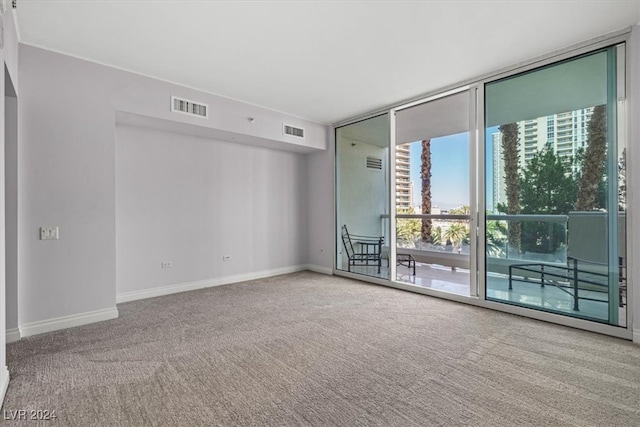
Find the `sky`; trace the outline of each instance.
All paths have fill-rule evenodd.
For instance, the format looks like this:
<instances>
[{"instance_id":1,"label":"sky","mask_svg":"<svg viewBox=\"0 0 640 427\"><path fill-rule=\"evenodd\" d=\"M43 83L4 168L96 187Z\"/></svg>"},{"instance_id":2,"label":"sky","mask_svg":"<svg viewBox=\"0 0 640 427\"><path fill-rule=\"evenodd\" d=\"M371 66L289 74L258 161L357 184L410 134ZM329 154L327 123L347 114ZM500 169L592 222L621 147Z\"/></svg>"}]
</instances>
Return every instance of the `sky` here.
<instances>
[{"instance_id":1,"label":"sky","mask_svg":"<svg viewBox=\"0 0 640 427\"><path fill-rule=\"evenodd\" d=\"M431 146L432 178L431 182L432 204L442 209L450 209L470 204L469 189L470 165L469 154L469 132L432 139ZM421 179L420 175L421 161L421 141L410 144L410 157L411 179L414 183L414 204L421 204Z\"/></svg>"},{"instance_id":2,"label":"sky","mask_svg":"<svg viewBox=\"0 0 640 427\"><path fill-rule=\"evenodd\" d=\"M469 132L431 139L432 181L432 203L441 209L451 209L470 204L470 169ZM486 147L485 154L486 196L485 203L488 210L493 210L493 161L492 134L498 131L498 126L487 128L485 135ZM421 205L421 179L420 175L421 159L421 141L410 144L410 157L411 179L414 183L414 205Z\"/></svg>"}]
</instances>

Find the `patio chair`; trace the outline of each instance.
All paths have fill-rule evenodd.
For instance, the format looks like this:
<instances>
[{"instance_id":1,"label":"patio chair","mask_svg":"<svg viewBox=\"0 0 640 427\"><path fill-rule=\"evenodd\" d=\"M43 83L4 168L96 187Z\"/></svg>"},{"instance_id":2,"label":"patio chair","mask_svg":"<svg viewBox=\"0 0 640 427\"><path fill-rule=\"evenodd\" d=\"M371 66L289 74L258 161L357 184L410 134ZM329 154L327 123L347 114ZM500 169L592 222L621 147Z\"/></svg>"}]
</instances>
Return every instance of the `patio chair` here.
<instances>
[{"instance_id":1,"label":"patio chair","mask_svg":"<svg viewBox=\"0 0 640 427\"><path fill-rule=\"evenodd\" d=\"M398 266L403 265L401 266L405 266L410 270L412 270L412 275L415 276L416 274L416 262L414 258L411 254L405 253L397 253L396 256L396 265Z\"/></svg>"},{"instance_id":2,"label":"patio chair","mask_svg":"<svg viewBox=\"0 0 640 427\"><path fill-rule=\"evenodd\" d=\"M381 271L382 247L384 241L384 237L357 235L349 233L346 225L342 225L342 240L348 260L348 271L350 272L352 266L377 266L378 275Z\"/></svg>"}]
</instances>

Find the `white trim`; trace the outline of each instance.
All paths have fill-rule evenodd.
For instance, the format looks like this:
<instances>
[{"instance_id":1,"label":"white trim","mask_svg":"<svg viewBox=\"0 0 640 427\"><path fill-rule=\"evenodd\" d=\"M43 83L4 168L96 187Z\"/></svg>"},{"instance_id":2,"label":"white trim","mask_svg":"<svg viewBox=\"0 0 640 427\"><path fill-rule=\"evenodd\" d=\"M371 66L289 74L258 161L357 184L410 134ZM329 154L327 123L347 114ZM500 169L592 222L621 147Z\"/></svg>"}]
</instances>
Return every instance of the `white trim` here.
<instances>
[{"instance_id":1,"label":"white trim","mask_svg":"<svg viewBox=\"0 0 640 427\"><path fill-rule=\"evenodd\" d=\"M11 329L7 329L6 332L6 343L9 343L19 341L21 337L20 332L18 328L13 328Z\"/></svg>"},{"instance_id":2,"label":"white trim","mask_svg":"<svg viewBox=\"0 0 640 427\"><path fill-rule=\"evenodd\" d=\"M633 333L633 343L639 345L640 345L640 330L634 330Z\"/></svg>"},{"instance_id":3,"label":"white trim","mask_svg":"<svg viewBox=\"0 0 640 427\"><path fill-rule=\"evenodd\" d=\"M97 322L113 319L118 317L118 311L116 306L110 308L81 313L39 321L29 323L19 326L20 337L24 337L74 327Z\"/></svg>"},{"instance_id":4,"label":"white trim","mask_svg":"<svg viewBox=\"0 0 640 427\"><path fill-rule=\"evenodd\" d=\"M131 301L161 296L200 289L259 279L302 271L309 268L306 264L287 267L231 276L186 283L163 286L140 290L121 293L116 295L116 303L118 304Z\"/></svg>"},{"instance_id":5,"label":"white trim","mask_svg":"<svg viewBox=\"0 0 640 427\"><path fill-rule=\"evenodd\" d=\"M5 367L0 368L0 408L3 404L7 389L9 384L10 378L9 372L7 366L3 366Z\"/></svg>"},{"instance_id":6,"label":"white trim","mask_svg":"<svg viewBox=\"0 0 640 427\"><path fill-rule=\"evenodd\" d=\"M333 269L332 267L328 267L312 264L307 264L306 267L308 270L322 274L329 275L333 275Z\"/></svg>"},{"instance_id":7,"label":"white trim","mask_svg":"<svg viewBox=\"0 0 640 427\"><path fill-rule=\"evenodd\" d=\"M385 181L389 182L388 192L389 197L386 201L388 206L389 218L388 228L385 231L384 220L382 228L382 237L387 231L389 250L387 261L389 277L397 277L397 262L390 262L390 260L397 260L397 246L396 242L397 230L397 221L396 217L397 211L397 196L396 192L397 186L396 180L397 168L396 152L397 148L396 132L397 128L396 123L397 114L394 108L387 113L387 119L389 139L388 152L388 165L386 173ZM377 197L381 197L378 192Z\"/></svg>"},{"instance_id":8,"label":"white trim","mask_svg":"<svg viewBox=\"0 0 640 427\"><path fill-rule=\"evenodd\" d=\"M467 84L453 89L442 92L420 99L401 105L391 110L396 112L399 111L429 102L444 98L449 96L467 91L470 91L471 85Z\"/></svg>"}]
</instances>

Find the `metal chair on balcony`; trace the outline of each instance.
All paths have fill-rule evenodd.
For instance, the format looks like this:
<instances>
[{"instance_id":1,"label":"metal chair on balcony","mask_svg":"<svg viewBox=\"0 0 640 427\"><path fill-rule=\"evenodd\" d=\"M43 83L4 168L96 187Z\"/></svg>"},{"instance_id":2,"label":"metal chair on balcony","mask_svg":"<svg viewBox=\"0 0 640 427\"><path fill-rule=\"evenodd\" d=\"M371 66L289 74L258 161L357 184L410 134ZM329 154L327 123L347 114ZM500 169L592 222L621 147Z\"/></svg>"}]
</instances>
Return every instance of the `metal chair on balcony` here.
<instances>
[{"instance_id":1,"label":"metal chair on balcony","mask_svg":"<svg viewBox=\"0 0 640 427\"><path fill-rule=\"evenodd\" d=\"M349 233L346 225L342 225L342 240L348 260L348 271L350 272L352 266L377 266L377 273L381 273L382 247L385 237L357 235Z\"/></svg>"},{"instance_id":2,"label":"metal chair on balcony","mask_svg":"<svg viewBox=\"0 0 640 427\"><path fill-rule=\"evenodd\" d=\"M399 266L401 265L406 267L410 270L412 270L412 275L415 276L416 274L416 262L414 258L411 254L405 253L397 253L396 256L396 265Z\"/></svg>"}]
</instances>

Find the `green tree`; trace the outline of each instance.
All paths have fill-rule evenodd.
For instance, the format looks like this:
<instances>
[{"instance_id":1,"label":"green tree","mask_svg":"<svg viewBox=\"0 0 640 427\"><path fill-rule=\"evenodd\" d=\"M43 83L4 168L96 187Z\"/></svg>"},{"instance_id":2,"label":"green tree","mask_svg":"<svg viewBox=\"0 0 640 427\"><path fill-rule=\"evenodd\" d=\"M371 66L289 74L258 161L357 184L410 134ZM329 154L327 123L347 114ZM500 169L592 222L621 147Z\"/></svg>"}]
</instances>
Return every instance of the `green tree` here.
<instances>
[{"instance_id":1,"label":"green tree","mask_svg":"<svg viewBox=\"0 0 640 427\"><path fill-rule=\"evenodd\" d=\"M416 218L398 218L396 230L397 233L398 243L406 245L414 248L416 239L420 236L421 230L421 221ZM398 214L414 214L414 209L410 207L406 209L398 208L397 211Z\"/></svg>"},{"instance_id":2,"label":"green tree","mask_svg":"<svg viewBox=\"0 0 640 427\"><path fill-rule=\"evenodd\" d=\"M626 148L624 148L618 160L618 199L619 211L626 211L626 198L627 194L626 185Z\"/></svg>"},{"instance_id":3,"label":"green tree","mask_svg":"<svg viewBox=\"0 0 640 427\"><path fill-rule=\"evenodd\" d=\"M453 220L456 227L461 224L463 228L464 226L465 235L461 241L457 241L448 237L446 237L450 240L455 243L466 244L470 244L470 231L468 223L468 220ZM470 215L471 209L469 205L465 205L460 207L451 209L449 210L449 214L454 215ZM459 230L453 230L457 233Z\"/></svg>"},{"instance_id":4,"label":"green tree","mask_svg":"<svg viewBox=\"0 0 640 427\"><path fill-rule=\"evenodd\" d=\"M469 231L467 226L462 223L457 222L452 224L444 231L443 236L444 238L452 242L459 250L463 241L468 238Z\"/></svg>"},{"instance_id":5,"label":"green tree","mask_svg":"<svg viewBox=\"0 0 640 427\"><path fill-rule=\"evenodd\" d=\"M431 234L431 242L434 244L438 245L442 245L443 239L443 232L441 226L436 226L438 227L433 228Z\"/></svg>"},{"instance_id":6,"label":"green tree","mask_svg":"<svg viewBox=\"0 0 640 427\"><path fill-rule=\"evenodd\" d=\"M525 214L539 213L544 214L566 214L573 209L574 202L576 198L577 188L576 181L572 172L572 157L559 157L550 146L546 146L532 157L528 163L520 180L521 192L521 212Z\"/></svg>"},{"instance_id":7,"label":"green tree","mask_svg":"<svg viewBox=\"0 0 640 427\"><path fill-rule=\"evenodd\" d=\"M575 209L581 211L589 211L605 206L599 206L598 200L599 188L602 186L605 168L607 146L606 135L606 105L599 105L594 108L588 124L588 135L587 146L584 156Z\"/></svg>"},{"instance_id":8,"label":"green tree","mask_svg":"<svg viewBox=\"0 0 640 427\"><path fill-rule=\"evenodd\" d=\"M559 157L549 145L548 146L535 154L528 163L520 180L521 192L521 210L523 214L546 214L565 215L572 211L577 192L577 182L572 170L573 157ZM566 240L566 233L563 225L557 223L537 221L526 221L522 227L522 249L526 251L552 253Z\"/></svg>"},{"instance_id":9,"label":"green tree","mask_svg":"<svg viewBox=\"0 0 640 427\"><path fill-rule=\"evenodd\" d=\"M471 211L470 206L465 205L460 207L451 209L449 210L449 214L454 215L469 215Z\"/></svg>"},{"instance_id":10,"label":"green tree","mask_svg":"<svg viewBox=\"0 0 640 427\"><path fill-rule=\"evenodd\" d=\"M506 255L504 247L507 241L507 229L506 222L502 221L493 220L487 221L486 228L486 248L488 256L501 257Z\"/></svg>"},{"instance_id":11,"label":"green tree","mask_svg":"<svg viewBox=\"0 0 640 427\"><path fill-rule=\"evenodd\" d=\"M430 145L431 139L422 140L421 165L421 182L422 214L430 214L432 206L431 193L431 158ZM428 219L422 219L422 223L421 234L423 243L431 243L432 221L429 217Z\"/></svg>"},{"instance_id":12,"label":"green tree","mask_svg":"<svg viewBox=\"0 0 640 427\"><path fill-rule=\"evenodd\" d=\"M502 149L504 162L506 194L507 200L506 213L512 215L516 215L520 213L520 187L519 164L519 146L518 127L516 123L502 124L499 128L502 135ZM518 252L521 250L521 224L517 221L510 221L508 231L508 241L510 246Z\"/></svg>"}]
</instances>

